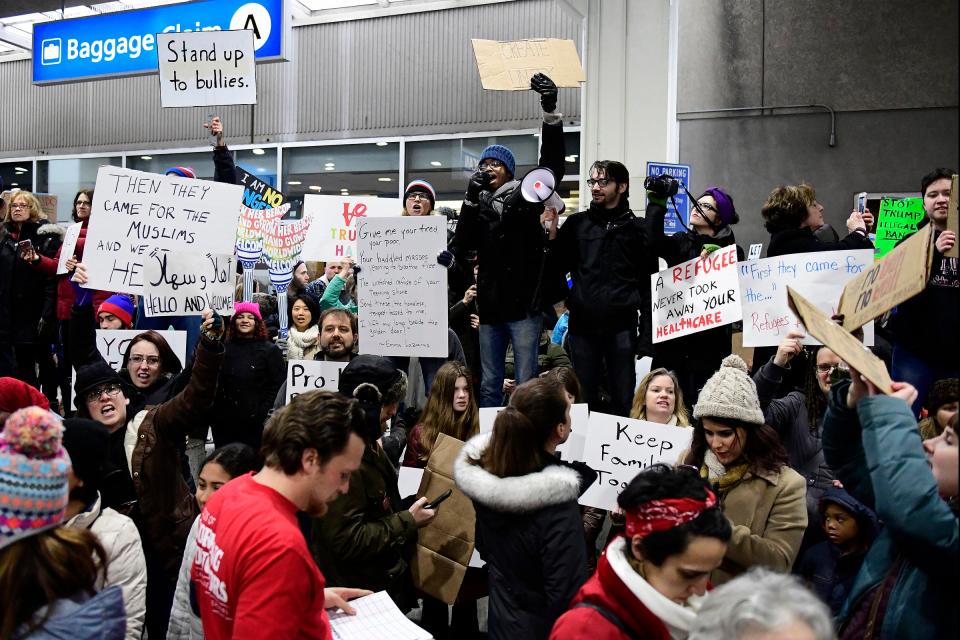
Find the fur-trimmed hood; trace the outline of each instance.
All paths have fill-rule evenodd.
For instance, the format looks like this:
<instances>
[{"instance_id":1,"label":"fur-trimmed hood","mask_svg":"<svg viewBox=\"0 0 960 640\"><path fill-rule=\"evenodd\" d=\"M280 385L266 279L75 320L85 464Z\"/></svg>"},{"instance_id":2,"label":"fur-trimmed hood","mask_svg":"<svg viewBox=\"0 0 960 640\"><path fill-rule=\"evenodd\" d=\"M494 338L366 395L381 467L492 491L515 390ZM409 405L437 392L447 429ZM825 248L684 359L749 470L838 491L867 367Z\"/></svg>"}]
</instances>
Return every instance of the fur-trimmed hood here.
<instances>
[{"instance_id":1,"label":"fur-trimmed hood","mask_svg":"<svg viewBox=\"0 0 960 640\"><path fill-rule=\"evenodd\" d=\"M38 236L46 236L44 235L57 236L61 241L65 236L66 228L60 224L47 222L42 224L37 231Z\"/></svg>"},{"instance_id":2,"label":"fur-trimmed hood","mask_svg":"<svg viewBox=\"0 0 960 640\"><path fill-rule=\"evenodd\" d=\"M494 475L477 465L468 462L467 457L477 459L487 446L492 433L484 433L471 438L463 447L455 463L455 479L459 488L473 500L495 511L517 513L524 513L577 500L580 493L580 475L573 469L559 464L550 465L539 471L522 476L502 478Z\"/></svg>"}]
</instances>

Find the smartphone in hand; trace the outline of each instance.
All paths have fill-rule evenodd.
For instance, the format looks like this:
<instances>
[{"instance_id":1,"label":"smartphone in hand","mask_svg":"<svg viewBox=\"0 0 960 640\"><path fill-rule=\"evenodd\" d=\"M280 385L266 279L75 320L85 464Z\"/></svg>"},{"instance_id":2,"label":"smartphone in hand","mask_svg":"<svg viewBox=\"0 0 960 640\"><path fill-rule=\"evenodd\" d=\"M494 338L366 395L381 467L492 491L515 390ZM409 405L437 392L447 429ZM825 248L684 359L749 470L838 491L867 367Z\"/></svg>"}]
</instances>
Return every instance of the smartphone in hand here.
<instances>
[{"instance_id":1,"label":"smartphone in hand","mask_svg":"<svg viewBox=\"0 0 960 640\"><path fill-rule=\"evenodd\" d=\"M424 509L435 509L444 501L452 495L452 489L449 489L436 498L424 505Z\"/></svg>"},{"instance_id":2,"label":"smartphone in hand","mask_svg":"<svg viewBox=\"0 0 960 640\"><path fill-rule=\"evenodd\" d=\"M17 243L18 252L21 258L24 258L28 255L33 253L34 251L31 239L26 239Z\"/></svg>"}]
</instances>

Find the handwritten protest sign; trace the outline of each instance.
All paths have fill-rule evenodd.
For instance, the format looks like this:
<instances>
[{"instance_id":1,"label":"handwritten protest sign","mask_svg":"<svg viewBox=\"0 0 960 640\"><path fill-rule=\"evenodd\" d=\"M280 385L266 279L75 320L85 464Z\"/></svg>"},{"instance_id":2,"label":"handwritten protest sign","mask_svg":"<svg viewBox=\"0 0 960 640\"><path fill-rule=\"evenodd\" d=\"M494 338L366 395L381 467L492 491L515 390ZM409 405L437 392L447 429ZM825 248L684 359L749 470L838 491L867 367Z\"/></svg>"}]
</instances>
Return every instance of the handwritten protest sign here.
<instances>
[{"instance_id":1,"label":"handwritten protest sign","mask_svg":"<svg viewBox=\"0 0 960 640\"><path fill-rule=\"evenodd\" d=\"M235 171L239 183L244 186L243 199L244 206L254 209L278 208L287 201L287 196L280 191L271 186L264 180L238 166Z\"/></svg>"},{"instance_id":2,"label":"handwritten protest sign","mask_svg":"<svg viewBox=\"0 0 960 640\"><path fill-rule=\"evenodd\" d=\"M153 248L197 254L228 254L233 252L240 209L242 186L171 176L165 176L108 166L99 169L83 258L90 276L86 288L118 292L143 294L144 264Z\"/></svg>"},{"instance_id":3,"label":"handwritten protest sign","mask_svg":"<svg viewBox=\"0 0 960 640\"><path fill-rule=\"evenodd\" d=\"M875 252L876 258L881 258L891 251L898 241L916 231L918 223L925 217L922 198L882 198L876 224Z\"/></svg>"},{"instance_id":4,"label":"handwritten protest sign","mask_svg":"<svg viewBox=\"0 0 960 640\"><path fill-rule=\"evenodd\" d=\"M652 324L652 342L657 343L739 321L741 316L739 284L737 274L736 244L716 250L705 258L698 257L655 274L651 274Z\"/></svg>"},{"instance_id":5,"label":"handwritten protest sign","mask_svg":"<svg viewBox=\"0 0 960 640\"><path fill-rule=\"evenodd\" d=\"M145 264L145 289L143 298L146 317L178 315L200 315L204 309L209 308L222 315L231 315L233 311L235 284L235 269L234 256L229 254L216 255L212 254L200 255L154 250Z\"/></svg>"},{"instance_id":6,"label":"handwritten protest sign","mask_svg":"<svg viewBox=\"0 0 960 640\"><path fill-rule=\"evenodd\" d=\"M570 408L571 432L566 442L558 446L556 450L563 460L573 460L582 461L584 452L589 424L589 409L586 403L572 404ZM497 414L504 408L502 407L479 408L479 433L491 432Z\"/></svg>"},{"instance_id":7,"label":"handwritten protest sign","mask_svg":"<svg viewBox=\"0 0 960 640\"><path fill-rule=\"evenodd\" d=\"M446 271L437 261L437 254L446 248L446 219L438 216L422 217L361 218L357 225L359 260L363 270L358 288L360 345L361 352L381 355L445 357L448 353Z\"/></svg>"},{"instance_id":8,"label":"handwritten protest sign","mask_svg":"<svg viewBox=\"0 0 960 640\"><path fill-rule=\"evenodd\" d=\"M890 252L881 260L870 266L860 275L846 284L839 298L838 313L843 314L843 327L851 332L878 317L898 304L914 296L926 287L930 272L933 254L932 225L928 225Z\"/></svg>"},{"instance_id":9,"label":"handwritten protest sign","mask_svg":"<svg viewBox=\"0 0 960 640\"><path fill-rule=\"evenodd\" d=\"M693 428L666 425L593 412L590 416L583 461L598 473L597 481L580 497L579 504L610 510L616 508L617 496L640 471L658 463L676 464L680 454L689 448L693 433Z\"/></svg>"},{"instance_id":10,"label":"handwritten protest sign","mask_svg":"<svg viewBox=\"0 0 960 640\"><path fill-rule=\"evenodd\" d=\"M357 256L357 222L365 217L399 217L402 210L401 200L393 198L359 197L309 194L304 197L304 217L310 217L313 221L302 250L301 256L305 260L331 261Z\"/></svg>"},{"instance_id":11,"label":"handwritten protest sign","mask_svg":"<svg viewBox=\"0 0 960 640\"><path fill-rule=\"evenodd\" d=\"M104 359L113 369L120 371L124 354L131 340L144 332L137 330L96 330L96 348ZM161 330L157 331L167 342L183 366L186 362L186 353L187 331Z\"/></svg>"},{"instance_id":12,"label":"handwritten protest sign","mask_svg":"<svg viewBox=\"0 0 960 640\"><path fill-rule=\"evenodd\" d=\"M867 249L786 255L740 263L740 288L742 300L743 332L744 347L777 346L791 329L803 330L801 323L790 309L787 298L787 285L798 291L830 317L836 312L843 287L846 283L868 270L873 263L873 250ZM873 325L865 326L865 344L873 345ZM811 345L820 343L808 333L803 343Z\"/></svg>"},{"instance_id":13,"label":"handwritten protest sign","mask_svg":"<svg viewBox=\"0 0 960 640\"><path fill-rule=\"evenodd\" d=\"M791 308L802 321L807 330L838 356L844 362L859 372L886 394L892 394L892 382L884 362L865 347L856 337L834 322L814 305L790 287L788 287L788 296Z\"/></svg>"},{"instance_id":14,"label":"handwritten protest sign","mask_svg":"<svg viewBox=\"0 0 960 640\"><path fill-rule=\"evenodd\" d=\"M192 31L161 33L156 35L159 69L161 107L184 107L214 105L256 104L256 68L254 54L254 33L250 30Z\"/></svg>"},{"instance_id":15,"label":"handwritten protest sign","mask_svg":"<svg viewBox=\"0 0 960 640\"><path fill-rule=\"evenodd\" d=\"M944 256L948 258L960 258L960 228L958 228L958 194L958 175L954 174L952 177L952 183L951 194L948 207L948 213L946 225L947 230L953 231L957 239L951 248L945 252Z\"/></svg>"},{"instance_id":16,"label":"handwritten protest sign","mask_svg":"<svg viewBox=\"0 0 960 640\"><path fill-rule=\"evenodd\" d=\"M60 253L57 270L57 274L64 274L68 273L66 265L67 260L74 256L77 242L83 225L82 221L67 226Z\"/></svg>"},{"instance_id":17,"label":"handwritten protest sign","mask_svg":"<svg viewBox=\"0 0 960 640\"><path fill-rule=\"evenodd\" d=\"M570 40L540 38L506 42L480 39L471 39L483 88L489 90L530 90L530 77L539 72L547 75L560 87L577 87L586 80L574 42Z\"/></svg>"},{"instance_id":18,"label":"handwritten protest sign","mask_svg":"<svg viewBox=\"0 0 960 640\"><path fill-rule=\"evenodd\" d=\"M291 399L302 393L317 390L337 391L340 374L347 363L312 360L290 360L288 364L286 392L286 402L289 403Z\"/></svg>"},{"instance_id":19,"label":"handwritten protest sign","mask_svg":"<svg viewBox=\"0 0 960 640\"><path fill-rule=\"evenodd\" d=\"M41 210L50 222L57 222L58 195L47 193L36 193L35 191L34 195L37 199L40 206Z\"/></svg>"}]
</instances>

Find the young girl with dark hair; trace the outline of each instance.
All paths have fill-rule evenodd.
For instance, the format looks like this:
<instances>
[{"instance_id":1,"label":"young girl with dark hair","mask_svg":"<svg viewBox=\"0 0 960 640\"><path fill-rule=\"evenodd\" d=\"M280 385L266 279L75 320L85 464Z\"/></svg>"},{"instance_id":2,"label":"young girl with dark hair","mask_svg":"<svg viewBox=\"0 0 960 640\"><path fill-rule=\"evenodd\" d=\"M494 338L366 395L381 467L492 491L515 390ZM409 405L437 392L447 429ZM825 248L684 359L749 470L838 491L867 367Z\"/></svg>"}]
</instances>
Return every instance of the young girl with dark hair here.
<instances>
[{"instance_id":1,"label":"young girl with dark hair","mask_svg":"<svg viewBox=\"0 0 960 640\"><path fill-rule=\"evenodd\" d=\"M519 638L544 639L586 577L586 562L578 498L596 478L596 473L584 466L574 468L552 455L557 446L567 439L570 429L569 404L560 385L551 380L533 379L519 386L513 394L510 404L497 415L492 433L478 435L466 443L455 465L455 477L458 487L473 500L477 518L476 534L477 548L489 568L489 598L488 637L492 640Z\"/></svg>"},{"instance_id":2,"label":"young girl with dark hair","mask_svg":"<svg viewBox=\"0 0 960 640\"><path fill-rule=\"evenodd\" d=\"M287 351L286 356L288 360L312 360L320 350L320 330L319 321L321 313L319 304L310 294L302 293L292 299L290 307L290 324L287 342Z\"/></svg>"},{"instance_id":3,"label":"young girl with dark hair","mask_svg":"<svg viewBox=\"0 0 960 640\"><path fill-rule=\"evenodd\" d=\"M210 414L214 440L218 448L233 442L242 442L255 450L259 449L264 423L278 391L286 377L286 367L281 350L268 339L266 327L262 319L258 305L252 303L238 302L227 326L225 353L217 388L217 395Z\"/></svg>"},{"instance_id":4,"label":"young girl with dark hair","mask_svg":"<svg viewBox=\"0 0 960 640\"><path fill-rule=\"evenodd\" d=\"M477 402L473 392L472 375L465 365L455 362L448 362L439 369L434 379L429 398L419 422L409 433L403 466L424 468L439 434L443 433L462 441L466 441L477 433L479 428L479 414Z\"/></svg>"},{"instance_id":5,"label":"young girl with dark hair","mask_svg":"<svg viewBox=\"0 0 960 640\"><path fill-rule=\"evenodd\" d=\"M233 443L213 451L204 461L200 470L196 495L197 502L201 511L209 498L224 485L232 479L258 470L262 465L257 453L248 446L241 443ZM191 572L197 547L196 539L199 517L197 517L188 535L178 577L166 638L170 640L202 640L204 636L200 618L191 605Z\"/></svg>"},{"instance_id":6,"label":"young girl with dark hair","mask_svg":"<svg viewBox=\"0 0 960 640\"><path fill-rule=\"evenodd\" d=\"M805 479L787 465L788 458L775 431L765 424L754 383L748 376L746 363L736 354L724 359L721 368L705 384L694 410L695 425L691 449L682 460L687 464L695 466L714 488L723 511L733 525L733 533L723 564L711 574L714 583L724 582L758 564L783 572L789 571L797 555L808 520L805 502Z\"/></svg>"},{"instance_id":7,"label":"young girl with dark hair","mask_svg":"<svg viewBox=\"0 0 960 640\"><path fill-rule=\"evenodd\" d=\"M637 475L617 499L626 521L625 536L613 539L602 557L597 571L578 592L569 611L557 621L550 636L551 640L589 639L598 640L627 638L665 640L685 637L696 613L686 606L689 597L705 595L710 575L722 562L731 534L731 526L719 507L717 495L695 470L686 467L674 469L666 465L656 465Z\"/></svg>"}]
</instances>

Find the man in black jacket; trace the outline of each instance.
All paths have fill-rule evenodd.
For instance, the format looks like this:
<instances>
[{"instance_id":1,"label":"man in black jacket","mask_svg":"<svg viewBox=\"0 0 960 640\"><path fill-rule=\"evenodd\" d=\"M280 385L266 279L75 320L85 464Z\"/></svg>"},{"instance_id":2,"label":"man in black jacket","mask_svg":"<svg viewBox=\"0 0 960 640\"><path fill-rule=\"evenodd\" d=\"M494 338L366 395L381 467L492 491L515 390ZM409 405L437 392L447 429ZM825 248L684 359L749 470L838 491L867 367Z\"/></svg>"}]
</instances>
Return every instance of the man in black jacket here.
<instances>
[{"instance_id":1,"label":"man in black jacket","mask_svg":"<svg viewBox=\"0 0 960 640\"><path fill-rule=\"evenodd\" d=\"M521 195L520 180L515 179L516 163L512 152L502 145L492 145L483 150L478 168L469 181L451 249L460 264L469 264L470 250L476 250L479 266L476 301L480 323L482 375L480 407L501 406L503 399L502 388L507 344L512 342L516 356L518 384L537 376L537 350L541 328L541 308L552 301L545 283L547 272L547 244L540 218L544 208L542 204L526 202ZM531 79L531 88L540 94L544 114L539 165L551 169L558 184L564 173L564 146L561 114L557 113L557 87L547 76L536 74Z\"/></svg>"},{"instance_id":2,"label":"man in black jacket","mask_svg":"<svg viewBox=\"0 0 960 640\"><path fill-rule=\"evenodd\" d=\"M625 417L629 415L635 384L635 359L638 343L638 317L649 314L650 274L657 271L657 257L643 219L636 217L629 207L629 173L624 165L616 161L597 161L592 165L587 183L591 193L591 203L587 210L571 215L558 231L554 217L550 236L557 236L550 251L556 269L562 274L571 273L572 285L567 301L569 312L569 349L572 362L591 410L600 410ZM610 395L610 407L600 406L601 383Z\"/></svg>"}]
</instances>

